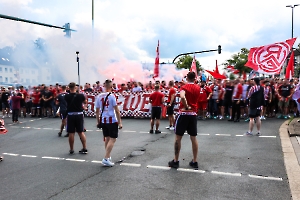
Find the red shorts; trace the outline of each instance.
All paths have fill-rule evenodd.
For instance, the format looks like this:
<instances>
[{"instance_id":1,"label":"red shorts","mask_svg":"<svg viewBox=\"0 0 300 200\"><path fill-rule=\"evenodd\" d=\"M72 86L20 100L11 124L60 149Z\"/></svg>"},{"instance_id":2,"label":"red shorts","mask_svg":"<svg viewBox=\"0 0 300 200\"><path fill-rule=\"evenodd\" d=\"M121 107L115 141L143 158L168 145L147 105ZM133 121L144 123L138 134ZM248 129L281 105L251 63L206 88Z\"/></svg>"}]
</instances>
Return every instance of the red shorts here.
<instances>
[{"instance_id":1,"label":"red shorts","mask_svg":"<svg viewBox=\"0 0 300 200\"><path fill-rule=\"evenodd\" d=\"M203 102L198 102L198 109L201 110L207 110L207 103L208 105L207 101Z\"/></svg>"}]
</instances>

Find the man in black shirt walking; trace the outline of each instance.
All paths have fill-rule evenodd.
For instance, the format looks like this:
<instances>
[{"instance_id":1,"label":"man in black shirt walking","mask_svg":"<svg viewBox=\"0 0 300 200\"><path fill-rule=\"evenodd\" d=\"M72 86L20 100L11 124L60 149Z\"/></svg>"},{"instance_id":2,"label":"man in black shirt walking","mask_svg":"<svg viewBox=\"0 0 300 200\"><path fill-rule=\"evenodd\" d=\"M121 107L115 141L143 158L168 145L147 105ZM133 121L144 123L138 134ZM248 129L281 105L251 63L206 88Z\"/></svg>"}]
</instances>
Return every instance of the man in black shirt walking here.
<instances>
[{"instance_id":1,"label":"man in black shirt walking","mask_svg":"<svg viewBox=\"0 0 300 200\"><path fill-rule=\"evenodd\" d=\"M66 87L64 84L62 87L62 92L57 96L57 100L59 107L60 111L59 109L60 116L62 120L62 122L60 128L60 132L58 134L59 137L61 137L62 133L63 130L66 125L67 113L67 102L65 100L65 95L69 93L66 92ZM65 136L66 137L70 136L69 135L68 132Z\"/></svg>"},{"instance_id":2,"label":"man in black shirt walking","mask_svg":"<svg viewBox=\"0 0 300 200\"><path fill-rule=\"evenodd\" d=\"M81 140L83 147L79 152L79 153L86 154L89 152L86 148L86 137L84 133L83 132L84 126L83 113L83 109L82 105L86 100L83 94L80 94L76 93L76 84L72 81L69 85L70 93L65 95L64 98L67 103L67 131L69 135L70 154L74 154L74 148L73 150L74 144L74 138L75 132L77 132Z\"/></svg>"}]
</instances>

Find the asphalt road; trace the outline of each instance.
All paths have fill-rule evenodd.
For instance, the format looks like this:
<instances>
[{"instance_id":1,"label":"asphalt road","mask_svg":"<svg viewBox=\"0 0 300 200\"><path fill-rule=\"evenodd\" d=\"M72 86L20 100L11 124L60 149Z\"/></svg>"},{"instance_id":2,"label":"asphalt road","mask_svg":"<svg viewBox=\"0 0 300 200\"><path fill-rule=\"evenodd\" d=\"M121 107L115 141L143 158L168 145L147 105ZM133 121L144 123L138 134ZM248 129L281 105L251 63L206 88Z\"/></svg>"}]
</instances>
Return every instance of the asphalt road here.
<instances>
[{"instance_id":1,"label":"asphalt road","mask_svg":"<svg viewBox=\"0 0 300 200\"><path fill-rule=\"evenodd\" d=\"M276 119L269 119L263 122L262 129L263 137L251 136L242 136L248 128L248 123L244 122L236 123L216 120L198 121L199 156L198 154L199 170L192 170L188 165L192 157L191 143L187 134L183 137L180 159L180 166L178 170L168 168L167 164L173 157L174 133L163 128L168 124L166 120L162 121L161 126L162 134L149 134L149 120L143 119L123 119L123 128L112 152L112 160L118 163L113 167L103 167L100 163L104 155L104 144L101 130L96 130L94 117L85 119L88 152L85 156L77 153L81 148L79 137L75 137L75 155L69 155L68 139L57 135L60 119L50 119L26 118L19 120L23 123L15 125L10 125L10 119L5 119L9 132L5 135L0 135L0 154L4 155L4 159L0 164L1 190L0 199L120 199L260 199L285 200L290 199L291 194L284 165L283 156L279 134L279 128L283 121ZM124 162L117 162L124 158Z\"/></svg>"}]
</instances>

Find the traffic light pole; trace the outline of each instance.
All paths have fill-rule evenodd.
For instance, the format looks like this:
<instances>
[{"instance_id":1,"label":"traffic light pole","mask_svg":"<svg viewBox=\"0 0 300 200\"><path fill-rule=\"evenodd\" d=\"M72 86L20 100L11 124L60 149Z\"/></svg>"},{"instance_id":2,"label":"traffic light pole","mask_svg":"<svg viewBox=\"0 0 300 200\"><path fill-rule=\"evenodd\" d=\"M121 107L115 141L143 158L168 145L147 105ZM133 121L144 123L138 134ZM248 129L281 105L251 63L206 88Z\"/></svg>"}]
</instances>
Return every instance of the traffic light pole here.
<instances>
[{"instance_id":1,"label":"traffic light pole","mask_svg":"<svg viewBox=\"0 0 300 200\"><path fill-rule=\"evenodd\" d=\"M173 63L175 63L175 60L179 57L184 55L197 54L211 52L218 51L219 54L221 54L221 45L219 45L218 48L219 49L207 50L194 52L184 53L178 55L173 59Z\"/></svg>"}]
</instances>

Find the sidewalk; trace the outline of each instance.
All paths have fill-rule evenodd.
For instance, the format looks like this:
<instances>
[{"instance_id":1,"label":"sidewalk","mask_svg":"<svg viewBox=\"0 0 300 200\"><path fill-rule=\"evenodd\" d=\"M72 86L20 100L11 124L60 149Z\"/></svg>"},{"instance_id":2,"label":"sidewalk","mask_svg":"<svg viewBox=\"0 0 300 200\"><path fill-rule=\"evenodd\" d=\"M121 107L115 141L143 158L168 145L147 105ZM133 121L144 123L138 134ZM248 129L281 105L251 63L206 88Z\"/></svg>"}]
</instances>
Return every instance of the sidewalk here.
<instances>
[{"instance_id":1,"label":"sidewalk","mask_svg":"<svg viewBox=\"0 0 300 200\"><path fill-rule=\"evenodd\" d=\"M281 141L282 149L284 157L284 161L287 173L289 183L291 191L291 195L293 200L300 200L300 136L300 123L296 121L300 118L294 118L289 124L289 120L285 121L281 126L279 130L279 133Z\"/></svg>"}]
</instances>

